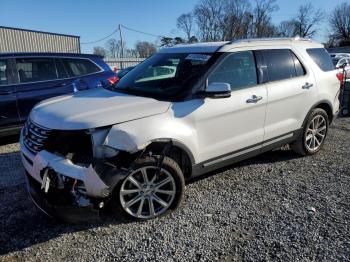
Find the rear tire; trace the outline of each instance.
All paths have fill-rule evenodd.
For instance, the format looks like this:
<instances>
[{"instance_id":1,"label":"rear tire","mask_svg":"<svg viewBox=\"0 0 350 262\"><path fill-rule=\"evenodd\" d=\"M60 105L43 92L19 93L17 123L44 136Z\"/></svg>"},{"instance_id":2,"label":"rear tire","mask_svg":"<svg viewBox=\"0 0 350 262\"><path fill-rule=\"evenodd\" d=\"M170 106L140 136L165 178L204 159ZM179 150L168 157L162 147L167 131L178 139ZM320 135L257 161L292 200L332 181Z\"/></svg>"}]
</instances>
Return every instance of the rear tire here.
<instances>
[{"instance_id":1,"label":"rear tire","mask_svg":"<svg viewBox=\"0 0 350 262\"><path fill-rule=\"evenodd\" d=\"M309 155L313 155L319 152L323 146L328 132L329 124L329 119L327 114L325 110L318 108L312 110L308 117L305 125L303 128L302 132L296 141L291 144L291 149L295 152L299 154L304 156Z\"/></svg>"},{"instance_id":2,"label":"rear tire","mask_svg":"<svg viewBox=\"0 0 350 262\"><path fill-rule=\"evenodd\" d=\"M167 214L173 211L180 205L185 187L184 176L178 164L172 159L168 157L164 157L163 161L160 165L160 173L158 173L158 164L160 157L156 155L151 157L144 157L136 160L132 165L132 171L115 187L110 204L113 212L117 218L121 218L135 220L146 220L156 218Z\"/></svg>"}]
</instances>

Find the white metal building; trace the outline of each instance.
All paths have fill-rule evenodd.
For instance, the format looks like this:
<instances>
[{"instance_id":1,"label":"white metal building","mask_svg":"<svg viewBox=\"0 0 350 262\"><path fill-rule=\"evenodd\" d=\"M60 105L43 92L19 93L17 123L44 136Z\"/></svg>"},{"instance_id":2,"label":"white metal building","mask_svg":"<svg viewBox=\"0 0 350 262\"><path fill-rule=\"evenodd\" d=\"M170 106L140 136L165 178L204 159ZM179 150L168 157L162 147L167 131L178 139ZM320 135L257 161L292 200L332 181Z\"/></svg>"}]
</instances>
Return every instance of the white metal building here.
<instances>
[{"instance_id":1,"label":"white metal building","mask_svg":"<svg viewBox=\"0 0 350 262\"><path fill-rule=\"evenodd\" d=\"M80 36L69 35L46 32L31 30L16 28L0 26L0 53L19 52L41 52L64 53L80 53Z\"/></svg>"}]
</instances>

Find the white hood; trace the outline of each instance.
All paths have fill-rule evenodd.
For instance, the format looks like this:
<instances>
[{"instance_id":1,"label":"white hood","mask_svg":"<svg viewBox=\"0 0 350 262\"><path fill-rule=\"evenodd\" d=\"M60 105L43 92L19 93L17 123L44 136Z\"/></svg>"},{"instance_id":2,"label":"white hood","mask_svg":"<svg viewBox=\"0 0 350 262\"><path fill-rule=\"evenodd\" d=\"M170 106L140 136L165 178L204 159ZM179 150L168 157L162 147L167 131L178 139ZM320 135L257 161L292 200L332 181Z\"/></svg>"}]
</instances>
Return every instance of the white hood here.
<instances>
[{"instance_id":1,"label":"white hood","mask_svg":"<svg viewBox=\"0 0 350 262\"><path fill-rule=\"evenodd\" d=\"M34 108L30 115L31 120L39 125L52 129L65 130L78 130L106 126L163 113L168 110L170 103L156 100L151 98L141 97L128 95L107 90L100 88L79 92L72 95L62 96L43 101Z\"/></svg>"}]
</instances>

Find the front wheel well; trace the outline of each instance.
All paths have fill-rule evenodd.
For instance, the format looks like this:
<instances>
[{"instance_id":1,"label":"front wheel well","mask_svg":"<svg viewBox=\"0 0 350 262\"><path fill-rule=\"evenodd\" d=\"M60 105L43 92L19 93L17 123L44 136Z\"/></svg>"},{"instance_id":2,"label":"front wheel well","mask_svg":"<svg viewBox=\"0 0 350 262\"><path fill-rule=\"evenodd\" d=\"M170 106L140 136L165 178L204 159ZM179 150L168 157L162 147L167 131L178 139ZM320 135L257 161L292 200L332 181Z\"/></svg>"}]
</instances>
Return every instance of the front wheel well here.
<instances>
[{"instance_id":1,"label":"front wheel well","mask_svg":"<svg viewBox=\"0 0 350 262\"><path fill-rule=\"evenodd\" d=\"M192 163L189 155L185 150L180 147L176 145L172 144L169 150L168 149L165 155L168 157L172 158L173 160L177 162L181 169L185 179L187 179L191 176L192 170ZM166 141L168 142L153 142L149 145L147 146L146 151L148 153L159 155L163 154L163 151L166 146L170 141Z\"/></svg>"}]
</instances>

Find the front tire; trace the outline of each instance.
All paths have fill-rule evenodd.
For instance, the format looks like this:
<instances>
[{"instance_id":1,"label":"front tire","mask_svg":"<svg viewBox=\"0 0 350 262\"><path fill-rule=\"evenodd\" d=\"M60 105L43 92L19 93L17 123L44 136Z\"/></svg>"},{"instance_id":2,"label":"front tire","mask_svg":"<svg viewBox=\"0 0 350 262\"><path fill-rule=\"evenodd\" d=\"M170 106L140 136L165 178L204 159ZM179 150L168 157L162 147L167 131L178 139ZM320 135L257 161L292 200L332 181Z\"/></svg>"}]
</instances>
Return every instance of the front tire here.
<instances>
[{"instance_id":1,"label":"front tire","mask_svg":"<svg viewBox=\"0 0 350 262\"><path fill-rule=\"evenodd\" d=\"M305 125L301 134L296 141L291 144L292 150L299 154L304 155L313 155L319 152L323 146L328 132L329 125L329 121L327 113L323 109L315 108L308 117Z\"/></svg>"},{"instance_id":2,"label":"front tire","mask_svg":"<svg viewBox=\"0 0 350 262\"><path fill-rule=\"evenodd\" d=\"M172 159L168 157L164 157L163 161L160 165L160 171L158 167L160 156L156 156L148 157L148 156L136 160L132 166L132 170L115 188L111 202L112 210L118 218L122 217L137 220L146 220L155 218L166 214L172 211L178 207L183 197L183 192L185 187L184 176L178 164Z\"/></svg>"}]
</instances>

